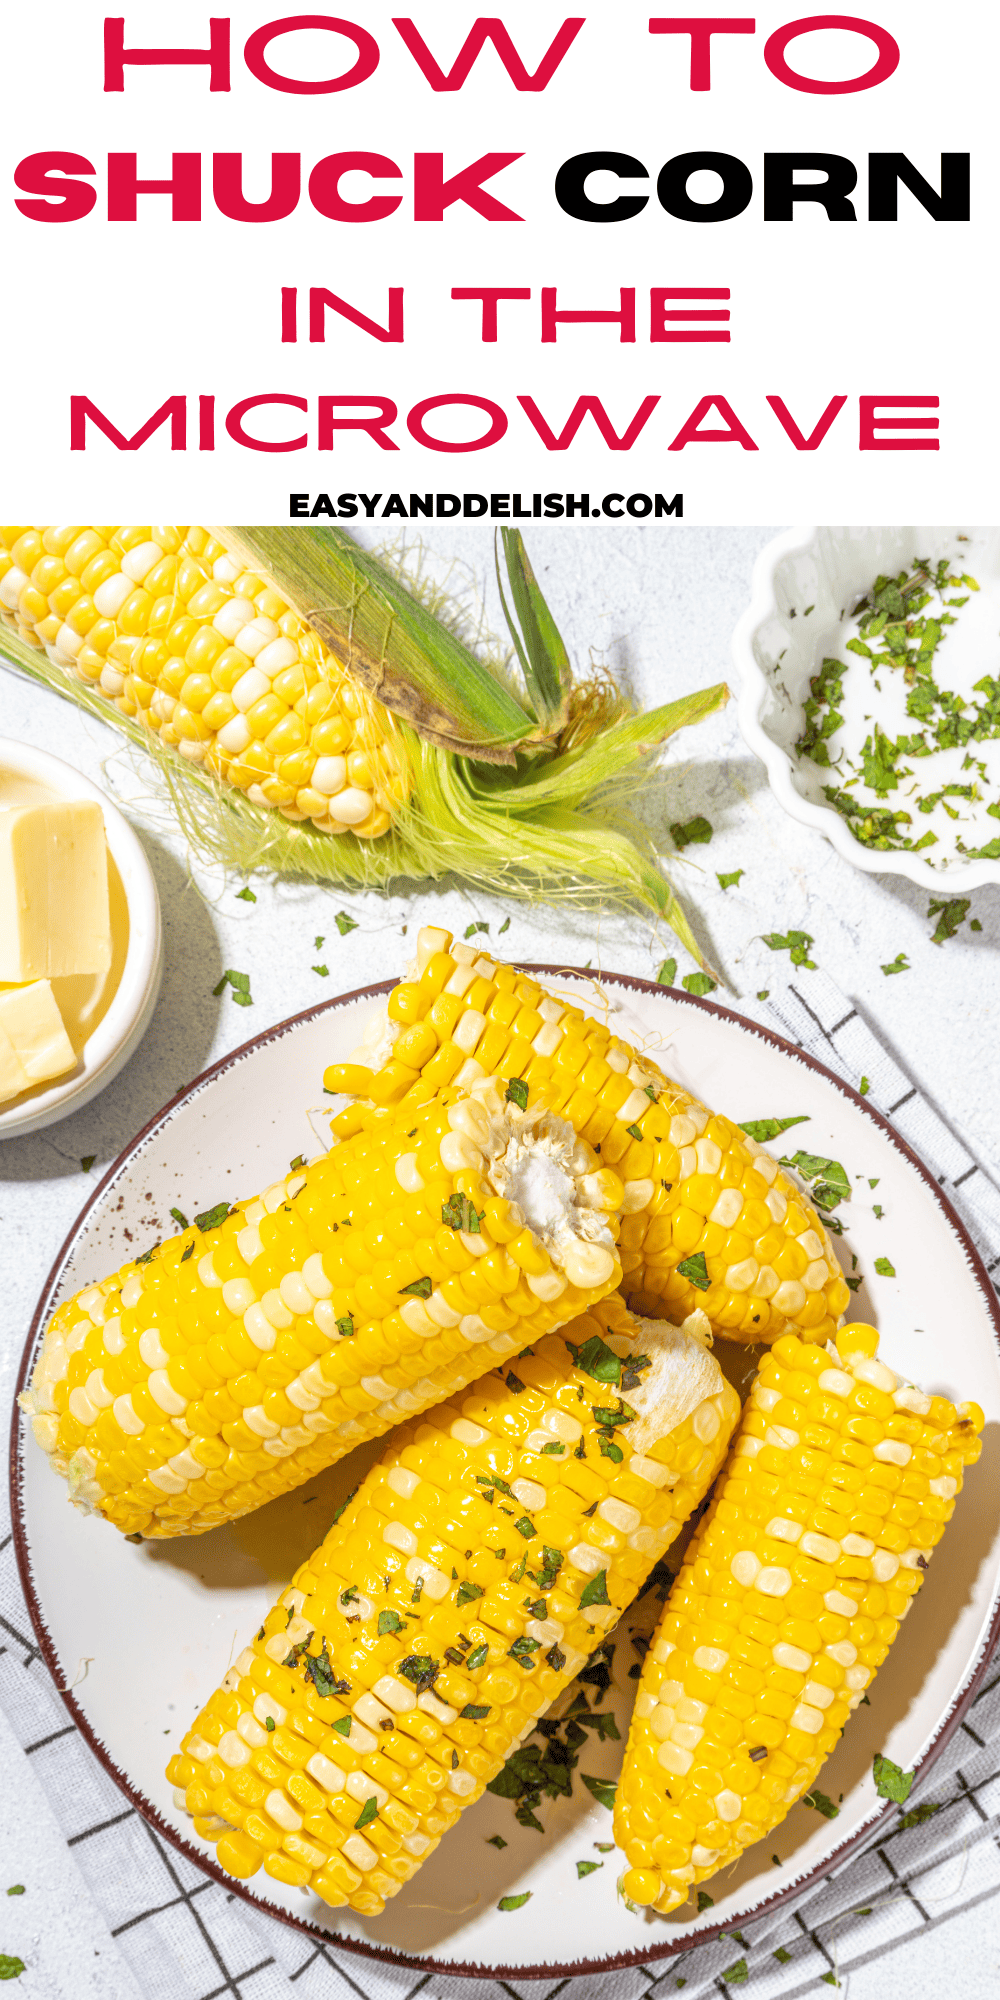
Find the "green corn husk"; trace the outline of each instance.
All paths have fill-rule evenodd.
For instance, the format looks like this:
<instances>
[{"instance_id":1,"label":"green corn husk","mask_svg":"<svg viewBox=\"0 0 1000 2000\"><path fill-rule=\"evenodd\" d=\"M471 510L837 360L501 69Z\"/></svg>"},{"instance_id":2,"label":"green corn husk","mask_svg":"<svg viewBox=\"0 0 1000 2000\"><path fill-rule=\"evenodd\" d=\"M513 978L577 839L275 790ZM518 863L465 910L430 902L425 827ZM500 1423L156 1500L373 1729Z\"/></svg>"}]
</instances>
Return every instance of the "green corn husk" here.
<instances>
[{"instance_id":1,"label":"green corn husk","mask_svg":"<svg viewBox=\"0 0 1000 2000\"><path fill-rule=\"evenodd\" d=\"M628 810L657 750L676 730L695 724L725 704L729 691L722 683L646 713L630 714L610 680L573 684L568 656L515 531L504 531L504 554L519 631L504 606L530 698L529 705L376 559L355 548L339 530L212 529L256 571L265 573L345 665L391 710L414 777L410 800L396 811L391 830L374 841L329 835L258 805L165 745L152 733L0 624L0 657L120 730L154 761L178 823L194 854L243 874L259 869L364 889L454 876L488 892L569 903L577 908L633 907L665 920L700 966L706 961L648 835ZM474 744L475 755L458 753L455 742Z\"/></svg>"}]
</instances>

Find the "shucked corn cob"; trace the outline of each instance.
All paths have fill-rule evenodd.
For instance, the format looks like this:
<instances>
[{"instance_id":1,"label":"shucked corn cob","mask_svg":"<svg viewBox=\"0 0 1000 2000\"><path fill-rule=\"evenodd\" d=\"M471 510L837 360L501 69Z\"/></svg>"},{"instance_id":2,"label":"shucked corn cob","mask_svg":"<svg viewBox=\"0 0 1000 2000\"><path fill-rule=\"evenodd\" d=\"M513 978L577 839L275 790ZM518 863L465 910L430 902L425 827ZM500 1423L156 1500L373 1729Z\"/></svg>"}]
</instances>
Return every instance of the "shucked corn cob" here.
<instances>
[{"instance_id":1,"label":"shucked corn cob","mask_svg":"<svg viewBox=\"0 0 1000 2000\"><path fill-rule=\"evenodd\" d=\"M354 1129L327 1154L275 1183L260 1199L210 1212L171 1240L59 1306L22 1404L55 1468L69 1479L71 1496L129 1533L152 1537L201 1532L291 1489L352 1448L469 1383L487 1360L508 1357L603 1296L621 1279L614 1243L622 1187L563 1119L527 1116L494 1091L487 1108L452 1086L414 1107L337 1121Z\"/></svg>"},{"instance_id":2,"label":"shucked corn cob","mask_svg":"<svg viewBox=\"0 0 1000 2000\"><path fill-rule=\"evenodd\" d=\"M614 1296L516 1362L517 1373L498 1371L400 1432L203 1710L166 1772L201 1836L215 1842L222 1867L243 1878L259 1870L366 1914L378 1913L486 1784L611 1627L712 1482L739 1412L738 1398L698 1339L661 1323L636 1323Z\"/></svg>"},{"instance_id":3,"label":"shucked corn cob","mask_svg":"<svg viewBox=\"0 0 1000 2000\"><path fill-rule=\"evenodd\" d=\"M872 1327L852 1324L838 1333L836 1358L787 1334L764 1356L727 1469L667 1602L642 1674L616 1805L615 1836L631 1863L621 1885L631 1899L667 1913L685 1901L690 1891L780 1822L812 1784L898 1632L954 1507L965 1467L979 1459L983 1413L976 1404L955 1405L906 1385L876 1357L878 1336Z\"/></svg>"},{"instance_id":4,"label":"shucked corn cob","mask_svg":"<svg viewBox=\"0 0 1000 2000\"><path fill-rule=\"evenodd\" d=\"M142 722L163 742L292 821L308 820L327 833L379 837L409 793L412 775L399 731L387 711L344 671L320 638L260 575L238 563L204 527L47 527L0 527L0 618L72 677L96 686L121 713Z\"/></svg>"},{"instance_id":5,"label":"shucked corn cob","mask_svg":"<svg viewBox=\"0 0 1000 2000\"><path fill-rule=\"evenodd\" d=\"M530 1103L556 1109L624 1182L624 1221L619 1240L626 1296L634 1310L680 1322L701 1307L713 1328L738 1341L772 1341L790 1325L820 1344L830 1338L850 1298L823 1221L781 1172L775 1160L729 1120L708 1110L606 1025L534 981L437 929L420 933L416 966L388 998L386 1013L353 1064L334 1064L325 1074L326 1087L405 1107L453 1078L523 1077Z\"/></svg>"}]
</instances>

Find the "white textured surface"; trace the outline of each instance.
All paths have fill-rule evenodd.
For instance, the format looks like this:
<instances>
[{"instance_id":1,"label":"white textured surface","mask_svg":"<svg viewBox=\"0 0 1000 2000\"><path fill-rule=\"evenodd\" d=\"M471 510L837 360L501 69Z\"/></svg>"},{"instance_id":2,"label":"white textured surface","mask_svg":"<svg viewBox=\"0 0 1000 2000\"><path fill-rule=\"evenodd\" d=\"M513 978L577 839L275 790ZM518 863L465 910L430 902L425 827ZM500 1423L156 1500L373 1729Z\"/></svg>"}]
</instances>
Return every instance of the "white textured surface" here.
<instances>
[{"instance_id":1,"label":"white textured surface","mask_svg":"<svg viewBox=\"0 0 1000 2000\"><path fill-rule=\"evenodd\" d=\"M5 1279L0 1310L0 1380L5 1408L33 1306L48 1266L93 1181L81 1174L80 1157L95 1152L95 1177L176 1088L246 1037L321 998L398 972L402 925L431 920L462 930L473 919L512 920L502 943L519 958L585 961L653 977L663 957L684 955L643 920L565 918L546 905L492 904L451 889L383 900L255 880L256 904L235 901L240 883L193 872L159 810L154 829L132 812L157 877L164 915L166 970L158 1011L141 1049L104 1095L55 1128L5 1145L0 1155ZM760 942L762 931L811 930L814 956L877 1027L883 1040L988 1168L1000 1171L1000 1069L995 1060L1000 998L995 977L1000 890L979 890L969 912L984 928L933 947L926 892L902 881L856 872L817 834L788 822L768 792L764 771L741 745L732 707L674 744L665 762L659 802L664 825L704 812L716 830L711 844L686 850L696 865L674 864L707 952L752 1011L755 990L782 984L788 965ZM531 523L528 549L576 663L603 658L646 705L731 675L728 637L748 597L752 561L771 530L621 528L600 524ZM0 1725L0 1952L19 1952L29 1968L17 1990L59 2000L66 1994L126 1999L135 1985L92 1907L25 1759ZM972 1913L851 1976L851 2000L940 1993L957 1955L969 2000L997 1991L996 1921ZM119 739L57 697L2 675L4 733L43 744L101 782L102 770L121 804L140 790ZM465 558L489 586L493 544L479 525L433 524L428 547ZM255 1006L240 1010L211 990L229 966L249 972ZM913 970L887 979L879 967L903 951ZM744 868L739 887L721 893L715 872ZM350 909L359 927L341 939L332 916ZM27 1884L24 1898L2 1898L10 1881ZM329 966L327 982L310 969L319 962ZM810 974L796 975L807 997Z\"/></svg>"}]
</instances>

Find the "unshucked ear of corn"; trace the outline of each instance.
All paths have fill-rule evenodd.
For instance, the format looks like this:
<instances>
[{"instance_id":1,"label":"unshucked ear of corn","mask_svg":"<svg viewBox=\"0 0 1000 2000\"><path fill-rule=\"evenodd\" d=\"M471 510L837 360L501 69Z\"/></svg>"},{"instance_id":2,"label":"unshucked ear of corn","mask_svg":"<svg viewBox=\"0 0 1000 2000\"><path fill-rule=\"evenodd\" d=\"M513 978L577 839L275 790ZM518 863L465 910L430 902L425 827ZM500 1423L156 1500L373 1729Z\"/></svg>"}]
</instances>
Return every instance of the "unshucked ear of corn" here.
<instances>
[{"instance_id":1,"label":"unshucked ear of corn","mask_svg":"<svg viewBox=\"0 0 1000 2000\"><path fill-rule=\"evenodd\" d=\"M980 1455L984 1414L975 1403L958 1406L906 1384L877 1359L878 1335L872 1327L851 1324L838 1333L835 1356L787 1334L764 1357L727 1467L671 1592L644 1666L616 1802L614 1836L629 1860L621 1887L634 1902L667 1912L779 1823L812 1785L898 1633L952 1512L964 1472Z\"/></svg>"},{"instance_id":2,"label":"unshucked ear of corn","mask_svg":"<svg viewBox=\"0 0 1000 2000\"><path fill-rule=\"evenodd\" d=\"M610 1024L586 1015L572 1000L434 928L420 932L417 958L406 979L395 988L353 1063L332 1065L324 1075L328 1089L405 1107L454 1076L476 1094L519 1079L528 1108L555 1111L594 1149L623 1206L619 1246L625 1294L634 1310L680 1323L700 1308L713 1330L740 1342L772 1341L790 1327L820 1344L830 1338L851 1297L828 1234L815 1210L781 1173L774 1158L727 1118L711 1112L665 1074L652 1057L614 1034Z\"/></svg>"},{"instance_id":3,"label":"unshucked ear of corn","mask_svg":"<svg viewBox=\"0 0 1000 2000\"><path fill-rule=\"evenodd\" d=\"M523 1118L516 1103L476 1101L454 1083L401 1108L341 1114L332 1151L276 1182L259 1199L209 1211L172 1239L61 1304L46 1334L23 1407L55 1470L68 1479L71 1497L132 1535L159 1537L200 1532L258 1507L472 1380L489 1360L509 1357L608 1293L622 1277L615 1247L622 1187L563 1118Z\"/></svg>"},{"instance_id":4,"label":"unshucked ear of corn","mask_svg":"<svg viewBox=\"0 0 1000 2000\"><path fill-rule=\"evenodd\" d=\"M722 685L635 716L607 678L574 683L565 649L516 531L503 531L509 585L518 622L508 614L526 691L520 697L502 671L485 663L390 571L338 529L71 526L0 527L0 655L107 719L108 713L155 757L193 847L240 870L258 866L366 887L455 873L487 889L640 905L666 919L697 959L700 950L648 838L627 813L626 783L633 796L644 753L725 703Z\"/></svg>"},{"instance_id":5,"label":"unshucked ear of corn","mask_svg":"<svg viewBox=\"0 0 1000 2000\"><path fill-rule=\"evenodd\" d=\"M698 1338L664 1325L635 1322L615 1295L523 1356L401 1431L211 1697L167 1769L176 1797L230 1874L247 1878L258 1870L366 1915L376 1914L413 1874L605 1636L712 1483L739 1412L738 1397Z\"/></svg>"}]
</instances>

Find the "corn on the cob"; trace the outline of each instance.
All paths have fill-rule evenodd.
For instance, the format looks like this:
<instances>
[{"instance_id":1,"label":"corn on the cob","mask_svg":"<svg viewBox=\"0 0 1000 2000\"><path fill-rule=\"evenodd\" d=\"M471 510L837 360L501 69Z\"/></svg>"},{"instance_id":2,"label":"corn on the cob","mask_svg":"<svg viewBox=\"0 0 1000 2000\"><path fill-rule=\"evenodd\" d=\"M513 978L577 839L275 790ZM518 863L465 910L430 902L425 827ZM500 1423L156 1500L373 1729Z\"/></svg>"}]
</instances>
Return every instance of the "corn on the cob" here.
<instances>
[{"instance_id":1,"label":"corn on the cob","mask_svg":"<svg viewBox=\"0 0 1000 2000\"><path fill-rule=\"evenodd\" d=\"M354 1064L335 1064L325 1073L327 1088L405 1105L458 1074L468 1087L487 1077L523 1078L532 1103L546 1105L565 1118L624 1183L624 1219L619 1240L626 1296L634 1310L680 1323L700 1307L714 1329L740 1342L772 1341L790 1325L820 1344L831 1337L850 1297L826 1229L813 1207L780 1171L774 1158L727 1119L708 1110L606 1025L527 977L437 930L422 930L413 974L396 988Z\"/></svg>"},{"instance_id":2,"label":"corn on the cob","mask_svg":"<svg viewBox=\"0 0 1000 2000\"><path fill-rule=\"evenodd\" d=\"M878 1359L875 1329L853 1324L838 1333L836 1357L787 1334L764 1356L728 1465L667 1602L643 1671L616 1802L615 1833L630 1862L621 1887L632 1900L668 1913L687 1898L689 1891L778 1824L812 1784L898 1632L953 1508L965 1468L979 1458L983 1412L974 1404L955 1405L907 1385Z\"/></svg>"},{"instance_id":3,"label":"corn on the cob","mask_svg":"<svg viewBox=\"0 0 1000 2000\"><path fill-rule=\"evenodd\" d=\"M659 1323L637 1324L614 1296L516 1362L517 1372L490 1374L414 1428L403 1429L212 1696L167 1769L175 1794L228 1871L244 1878L258 1871L373 1915L412 1875L465 1806L475 1801L538 1716L575 1675L709 1488L740 1410L737 1396L697 1338Z\"/></svg>"},{"instance_id":4,"label":"corn on the cob","mask_svg":"<svg viewBox=\"0 0 1000 2000\"><path fill-rule=\"evenodd\" d=\"M274 1183L258 1200L210 1212L167 1242L61 1305L50 1326L23 1406L55 1468L68 1478L72 1497L129 1533L153 1537L201 1532L291 1489L353 1448L474 1379L486 1359L510 1356L606 1294L621 1278L614 1243L621 1186L563 1119L527 1117L497 1096L487 1109L452 1086L405 1112L380 1111L312 1163Z\"/></svg>"},{"instance_id":5,"label":"corn on the cob","mask_svg":"<svg viewBox=\"0 0 1000 2000\"><path fill-rule=\"evenodd\" d=\"M259 574L235 561L203 527L10 527L0 527L0 618L68 674L99 689L122 714L140 721L163 742L292 821L308 821L325 832L375 838L386 831L412 786L407 754L394 719L340 665L321 639Z\"/></svg>"}]
</instances>

